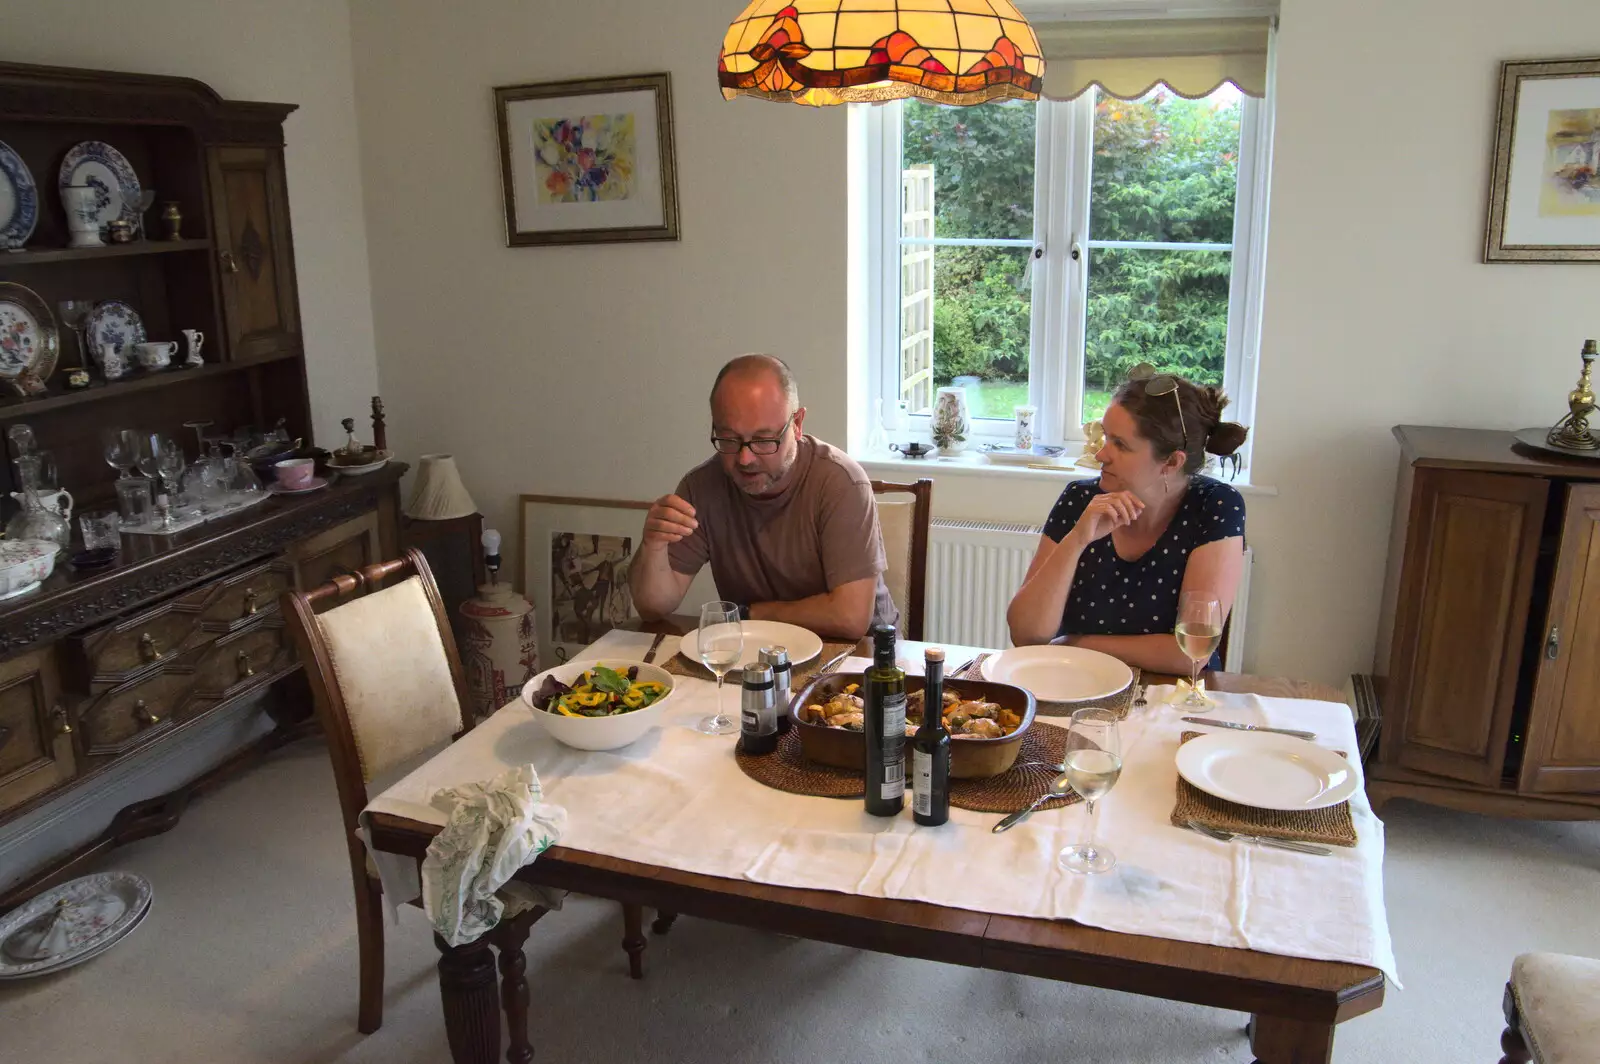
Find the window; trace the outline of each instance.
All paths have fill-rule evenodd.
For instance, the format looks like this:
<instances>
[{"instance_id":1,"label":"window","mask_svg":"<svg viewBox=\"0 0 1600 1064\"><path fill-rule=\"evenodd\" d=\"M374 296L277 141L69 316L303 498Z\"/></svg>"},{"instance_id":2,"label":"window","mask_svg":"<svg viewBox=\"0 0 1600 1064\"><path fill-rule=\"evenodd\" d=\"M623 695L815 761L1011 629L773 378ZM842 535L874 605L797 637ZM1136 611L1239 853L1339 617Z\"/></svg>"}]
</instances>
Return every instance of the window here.
<instances>
[{"instance_id":1,"label":"window","mask_svg":"<svg viewBox=\"0 0 1600 1064\"><path fill-rule=\"evenodd\" d=\"M1138 100L1123 100L1092 88L1071 101L1007 102L960 109L908 100L869 108L866 118L872 232L867 243L877 281L872 327L872 400L905 400L913 417L927 418L937 387L965 387L976 436L1009 440L1016 405L1038 407L1038 433L1044 443L1082 439L1081 423L1100 416L1118 384L1139 361L1226 389L1235 402L1229 416L1246 421L1252 408L1260 283L1260 221L1268 115L1266 104L1226 84L1206 97L1188 100L1162 85Z\"/></svg>"}]
</instances>

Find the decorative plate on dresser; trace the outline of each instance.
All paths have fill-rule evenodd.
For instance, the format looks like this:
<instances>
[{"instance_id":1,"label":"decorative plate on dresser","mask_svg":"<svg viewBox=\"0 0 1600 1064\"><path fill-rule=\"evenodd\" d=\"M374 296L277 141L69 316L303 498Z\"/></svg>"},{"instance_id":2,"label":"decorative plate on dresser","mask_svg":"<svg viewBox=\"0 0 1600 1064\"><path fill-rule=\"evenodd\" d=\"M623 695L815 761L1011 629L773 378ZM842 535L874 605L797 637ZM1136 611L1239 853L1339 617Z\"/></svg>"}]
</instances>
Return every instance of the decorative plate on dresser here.
<instances>
[{"instance_id":1,"label":"decorative plate on dresser","mask_svg":"<svg viewBox=\"0 0 1600 1064\"><path fill-rule=\"evenodd\" d=\"M23 160L8 144L0 140L0 247L19 251L32 234L37 222L38 214L37 190L31 173Z\"/></svg>"},{"instance_id":2,"label":"decorative plate on dresser","mask_svg":"<svg viewBox=\"0 0 1600 1064\"><path fill-rule=\"evenodd\" d=\"M114 220L123 219L137 225L140 214L138 205L143 189L130 163L117 149L101 141L84 141L74 146L63 160L59 175L59 188L88 185L98 191L95 219L102 228Z\"/></svg>"},{"instance_id":3,"label":"decorative plate on dresser","mask_svg":"<svg viewBox=\"0 0 1600 1064\"><path fill-rule=\"evenodd\" d=\"M130 349L133 345L145 342L147 338L145 326L138 312L130 305L118 300L107 300L97 304L84 324L90 353L98 364L101 360L100 345L108 343L116 344L118 353L131 361L133 353Z\"/></svg>"},{"instance_id":4,"label":"decorative plate on dresser","mask_svg":"<svg viewBox=\"0 0 1600 1064\"><path fill-rule=\"evenodd\" d=\"M25 286L9 282L0 282L0 378L13 379L27 373L42 381L54 370L59 352L59 337L53 314L46 303L34 292Z\"/></svg>"}]
</instances>

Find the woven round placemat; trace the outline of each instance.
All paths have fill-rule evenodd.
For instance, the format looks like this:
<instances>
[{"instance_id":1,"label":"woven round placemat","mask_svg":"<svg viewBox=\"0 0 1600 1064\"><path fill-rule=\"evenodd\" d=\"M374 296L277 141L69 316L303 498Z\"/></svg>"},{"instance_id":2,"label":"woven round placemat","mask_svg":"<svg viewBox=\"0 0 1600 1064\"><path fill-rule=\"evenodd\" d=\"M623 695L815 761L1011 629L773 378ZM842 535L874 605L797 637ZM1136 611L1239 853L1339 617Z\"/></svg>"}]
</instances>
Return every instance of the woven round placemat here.
<instances>
[{"instance_id":1,"label":"woven round placemat","mask_svg":"<svg viewBox=\"0 0 1600 1064\"><path fill-rule=\"evenodd\" d=\"M744 752L741 743L735 743L735 756L739 767L749 777L766 786L792 793L831 798L864 798L864 776L859 772L818 764L805 759L797 731L792 728L779 737L777 750L773 754L751 755Z\"/></svg>"},{"instance_id":2,"label":"woven round placemat","mask_svg":"<svg viewBox=\"0 0 1600 1064\"><path fill-rule=\"evenodd\" d=\"M1177 799L1170 820L1177 827L1187 827L1190 820L1225 831L1288 840L1344 846L1356 846L1357 838L1348 801L1320 809L1287 811L1270 810L1234 803L1209 794L1191 784L1180 775L1177 779ZM1186 742L1204 733L1193 731L1184 731L1180 742Z\"/></svg>"},{"instance_id":3,"label":"woven round placemat","mask_svg":"<svg viewBox=\"0 0 1600 1064\"><path fill-rule=\"evenodd\" d=\"M1127 718L1132 701L1141 683L1142 671L1137 668L1131 668L1133 679L1125 689L1104 699L1069 702L1058 702L1036 699L1036 715L1059 717L1069 716L1077 710L1087 708L1103 708L1112 711L1119 720ZM986 653L980 655L971 663L957 673L955 678L972 679L983 679L982 666L992 654Z\"/></svg>"},{"instance_id":4,"label":"woven round placemat","mask_svg":"<svg viewBox=\"0 0 1600 1064\"><path fill-rule=\"evenodd\" d=\"M1066 750L1066 731L1048 726L1030 729L1024 735L1016 764L1004 774L986 779L951 780L951 806L981 812L1008 813L1027 807L1059 774L1058 766ZM777 751L768 755L747 755L736 744L735 755L738 766L749 778L775 789L812 796L842 798L863 798L865 782L861 773L818 764L804 759L798 734L793 730L780 736ZM1076 794L1046 802L1040 809L1060 808L1080 800Z\"/></svg>"}]
</instances>

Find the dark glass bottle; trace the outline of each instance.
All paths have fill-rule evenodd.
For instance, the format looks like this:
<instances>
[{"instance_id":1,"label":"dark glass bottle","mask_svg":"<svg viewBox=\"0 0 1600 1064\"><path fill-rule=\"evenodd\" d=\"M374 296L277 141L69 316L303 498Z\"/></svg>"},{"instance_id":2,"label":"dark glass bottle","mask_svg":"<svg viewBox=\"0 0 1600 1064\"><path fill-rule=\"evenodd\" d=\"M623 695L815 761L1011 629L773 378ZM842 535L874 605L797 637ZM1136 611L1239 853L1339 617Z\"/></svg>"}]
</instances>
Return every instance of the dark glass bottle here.
<instances>
[{"instance_id":1,"label":"dark glass bottle","mask_svg":"<svg viewBox=\"0 0 1600 1064\"><path fill-rule=\"evenodd\" d=\"M951 737L943 721L943 673L945 654L942 649L930 648L925 652L924 709L918 731L909 742L913 799L913 818L918 825L941 826L949 820L949 793Z\"/></svg>"},{"instance_id":2,"label":"dark glass bottle","mask_svg":"<svg viewBox=\"0 0 1600 1064\"><path fill-rule=\"evenodd\" d=\"M864 722L866 750L865 778L865 808L867 813L878 816L897 816L904 806L904 756L906 696L904 672L895 665L896 629L889 624L874 627L874 665L865 675Z\"/></svg>"},{"instance_id":3,"label":"dark glass bottle","mask_svg":"<svg viewBox=\"0 0 1600 1064\"><path fill-rule=\"evenodd\" d=\"M777 720L772 669L768 664L757 662L745 667L743 671L741 695L741 734L740 745L743 752L752 755L769 754L776 750L778 739Z\"/></svg>"}]
</instances>

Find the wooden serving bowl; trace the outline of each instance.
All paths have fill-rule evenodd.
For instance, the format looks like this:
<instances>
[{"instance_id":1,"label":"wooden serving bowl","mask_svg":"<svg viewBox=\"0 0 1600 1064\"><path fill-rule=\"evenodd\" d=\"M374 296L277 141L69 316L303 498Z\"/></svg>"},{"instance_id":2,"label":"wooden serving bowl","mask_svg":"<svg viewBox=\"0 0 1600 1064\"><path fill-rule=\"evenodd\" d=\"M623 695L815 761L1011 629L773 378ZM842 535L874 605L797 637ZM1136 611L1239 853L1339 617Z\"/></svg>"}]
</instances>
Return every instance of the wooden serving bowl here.
<instances>
[{"instance_id":1,"label":"wooden serving bowl","mask_svg":"<svg viewBox=\"0 0 1600 1064\"><path fill-rule=\"evenodd\" d=\"M981 680L946 679L944 688L966 698L991 702L1020 714L1022 721L1013 733L996 739L951 738L951 774L953 778L989 778L1012 768L1021 749L1022 738L1034 720L1036 708L1035 696L1021 687ZM863 673L836 673L816 677L791 703L790 714L807 760L839 768L864 771L865 755L865 734L800 720L800 711L808 705L825 703L851 683L865 685ZM923 678L908 675L905 682L908 695L923 688Z\"/></svg>"}]
</instances>

